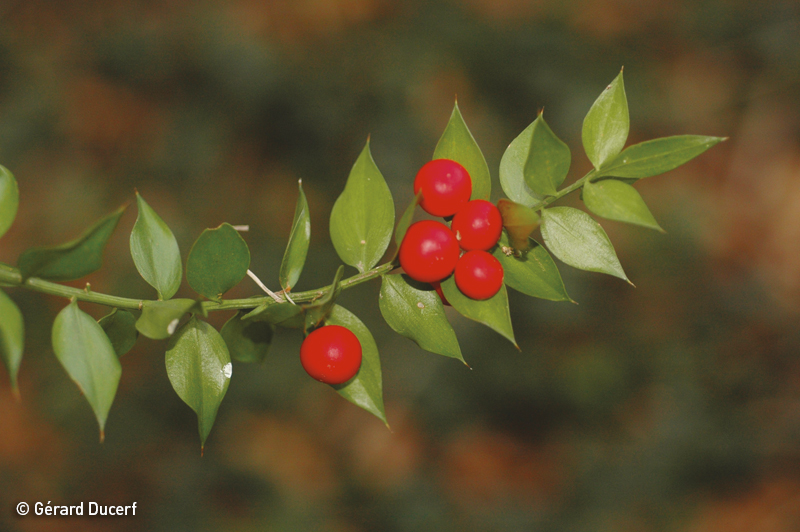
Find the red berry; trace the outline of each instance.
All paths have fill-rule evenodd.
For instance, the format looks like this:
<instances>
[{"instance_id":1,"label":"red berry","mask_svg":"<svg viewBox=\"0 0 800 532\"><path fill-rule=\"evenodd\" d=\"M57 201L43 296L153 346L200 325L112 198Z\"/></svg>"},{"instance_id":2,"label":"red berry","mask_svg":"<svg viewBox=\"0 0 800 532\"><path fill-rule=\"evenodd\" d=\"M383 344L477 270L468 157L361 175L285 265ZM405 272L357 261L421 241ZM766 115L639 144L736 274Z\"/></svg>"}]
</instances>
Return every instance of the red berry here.
<instances>
[{"instance_id":1,"label":"red berry","mask_svg":"<svg viewBox=\"0 0 800 532\"><path fill-rule=\"evenodd\" d=\"M345 327L336 325L328 325L317 329L307 336L302 345L300 351L301 363L308 374L315 379L327 384L339 384L349 381L358 373L362 360L362 347L356 335Z\"/></svg>"},{"instance_id":2,"label":"red berry","mask_svg":"<svg viewBox=\"0 0 800 532\"><path fill-rule=\"evenodd\" d=\"M428 213L435 216L445 217L454 215L461 207L469 201L472 190L472 183L469 174L465 168L457 162L447 159L436 159L427 163L419 170L414 182L414 191L416 195L422 189L422 198L419 206Z\"/></svg>"},{"instance_id":3,"label":"red berry","mask_svg":"<svg viewBox=\"0 0 800 532\"><path fill-rule=\"evenodd\" d=\"M455 270L455 281L457 286L463 294L473 299L480 300L489 299L499 291L503 284L504 271L500 262L488 252L480 250L467 251L458 261Z\"/></svg>"},{"instance_id":4,"label":"red berry","mask_svg":"<svg viewBox=\"0 0 800 532\"><path fill-rule=\"evenodd\" d=\"M503 228L503 220L497 207L488 201L479 199L468 202L456 214L450 227L455 234L461 248L465 250L489 250L498 242Z\"/></svg>"},{"instance_id":5,"label":"red berry","mask_svg":"<svg viewBox=\"0 0 800 532\"><path fill-rule=\"evenodd\" d=\"M445 296L441 287L441 283L439 282L433 282L432 285L439 296L444 305L448 306L452 306L451 305Z\"/></svg>"},{"instance_id":6,"label":"red berry","mask_svg":"<svg viewBox=\"0 0 800 532\"><path fill-rule=\"evenodd\" d=\"M401 244L399 254L400 265L409 276L417 281L430 283L442 280L453 272L460 253L458 244L452 232L447 226L440 222L429 220L425 220L414 223L410 226Z\"/></svg>"}]
</instances>

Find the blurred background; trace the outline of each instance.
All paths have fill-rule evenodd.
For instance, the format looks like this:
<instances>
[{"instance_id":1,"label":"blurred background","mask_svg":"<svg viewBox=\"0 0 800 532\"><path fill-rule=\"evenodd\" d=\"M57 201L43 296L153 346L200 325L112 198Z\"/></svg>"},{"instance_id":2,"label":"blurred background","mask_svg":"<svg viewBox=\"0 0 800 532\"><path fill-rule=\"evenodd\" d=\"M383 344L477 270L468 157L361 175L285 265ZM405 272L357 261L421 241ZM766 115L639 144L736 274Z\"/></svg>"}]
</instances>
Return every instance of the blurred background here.
<instances>
[{"instance_id":1,"label":"blurred background","mask_svg":"<svg viewBox=\"0 0 800 532\"><path fill-rule=\"evenodd\" d=\"M0 162L17 176L22 200L16 223L0 243L0 260L12 264L27 246L64 243L107 212L132 200L135 186L175 232L184 257L201 230L225 222L250 225L251 269L274 288L296 200L296 180L302 177L312 212L312 249L298 291L328 284L339 263L328 236L328 214L369 134L372 150L401 210L410 200L414 172L430 158L457 96L463 115L486 156L500 198L497 170L504 148L545 106L548 123L574 152L569 183L590 168L579 141L582 119L596 97L624 66L632 126L629 143L672 134L706 134L732 138L680 169L636 185L668 234L602 221L636 290L618 279L559 266L575 306L510 295L519 352L492 331L450 315L472 371L453 360L424 352L389 329L377 311L378 282L345 292L339 301L369 325L381 351L387 414L393 431L302 372L298 331L281 331L264 365L234 367L233 380L201 459L195 414L174 393L165 375L164 343L143 339L122 359L123 377L100 446L93 412L55 359L49 341L51 322L66 301L35 293L7 290L26 316L27 346L20 373L22 402L14 402L4 370L0 370L0 530L302 531L606 531L775 532L800 531L800 4L795 1L699 0L501 0L427 1L353 0L5 0L0 3ZM136 215L131 207L110 243L102 271L74 284L129 297L154 297L129 257L128 236ZM17 502L139 504L136 518L19 518L13 509ZM246 279L230 296L245 297L259 291ZM81 305L98 318L108 309ZM217 327L229 316L211 316Z\"/></svg>"}]
</instances>

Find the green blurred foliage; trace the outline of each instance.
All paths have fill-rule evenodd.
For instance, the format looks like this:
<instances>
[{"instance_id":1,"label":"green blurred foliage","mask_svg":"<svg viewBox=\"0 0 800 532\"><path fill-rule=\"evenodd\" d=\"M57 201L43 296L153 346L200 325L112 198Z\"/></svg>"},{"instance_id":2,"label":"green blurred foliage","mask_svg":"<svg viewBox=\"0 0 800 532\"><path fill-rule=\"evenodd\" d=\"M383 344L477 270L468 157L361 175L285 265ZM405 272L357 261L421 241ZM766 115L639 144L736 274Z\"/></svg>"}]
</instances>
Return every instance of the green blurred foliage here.
<instances>
[{"instance_id":1,"label":"green blurred foliage","mask_svg":"<svg viewBox=\"0 0 800 532\"><path fill-rule=\"evenodd\" d=\"M790 531L800 519L800 408L797 317L800 276L797 165L800 124L800 9L791 1L476 0L441 2L372 0L172 1L8 1L0 6L0 162L18 178L21 198L18 220L0 244L0 260L11 263L29 246L63 243L140 191L175 233L184 259L201 230L225 222L250 225L251 269L274 288L292 222L297 179L302 177L311 212L311 249L298 290L326 285L340 264L327 235L330 210L366 138L400 209L411 201L413 174L430 157L458 94L459 105L489 164L498 198L497 167L504 148L546 105L548 122L575 155L568 183L591 167L580 147L581 120L599 93L624 64L632 127L630 143L681 132L732 137L687 166L637 186L667 234L602 221L636 290L616 279L560 267L574 305L510 295L519 352L495 333L451 314L470 371L457 361L423 352L382 322L377 306L378 282L345 292L338 301L369 325L381 351L388 419L393 431L304 374L297 355L301 338L297 331L279 331L264 365L234 365L231 385L200 459L195 415L173 392L164 369L166 342L143 339L122 360L123 374L100 447L91 409L54 358L49 338L53 317L67 302L22 291L9 291L27 318L27 347L20 374L21 404L13 401L6 379L0 379L0 528L11 530L359 530ZM154 297L130 260L127 238L134 220L128 212L108 247L102 271L86 278L94 289L130 297ZM17 518L12 507L19 501L138 503L140 516L118 520ZM258 291L247 279L226 297L245 297ZM81 305L97 319L108 310ZM210 316L218 329L229 316ZM192 297L185 283L177 297Z\"/></svg>"}]
</instances>

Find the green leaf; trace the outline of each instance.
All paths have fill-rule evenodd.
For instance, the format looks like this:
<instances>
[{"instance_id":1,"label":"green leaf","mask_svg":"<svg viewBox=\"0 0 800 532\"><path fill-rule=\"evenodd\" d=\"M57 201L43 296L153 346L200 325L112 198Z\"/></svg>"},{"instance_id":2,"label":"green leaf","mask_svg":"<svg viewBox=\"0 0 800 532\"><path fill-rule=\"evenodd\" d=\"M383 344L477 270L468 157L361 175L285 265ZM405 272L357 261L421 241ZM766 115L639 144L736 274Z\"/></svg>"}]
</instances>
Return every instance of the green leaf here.
<instances>
[{"instance_id":1,"label":"green leaf","mask_svg":"<svg viewBox=\"0 0 800 532\"><path fill-rule=\"evenodd\" d=\"M630 185L614 179L608 179L595 182L586 182L583 189L583 200L589 210L601 217L612 220L634 224L664 232L656 221L639 193Z\"/></svg>"},{"instance_id":2,"label":"green leaf","mask_svg":"<svg viewBox=\"0 0 800 532\"><path fill-rule=\"evenodd\" d=\"M352 403L375 415L385 423L387 423L383 401L381 366L377 346L368 328L354 315L342 307L336 305L327 320L328 324L344 326L356 335L362 345L362 364L356 376L346 383L332 386L339 394Z\"/></svg>"},{"instance_id":3,"label":"green leaf","mask_svg":"<svg viewBox=\"0 0 800 532\"><path fill-rule=\"evenodd\" d=\"M395 216L394 205L390 190L373 159L367 142L351 171L344 190L335 203L330 217L330 232L332 241L339 256L346 264L356 267L362 273L370 269L378 262L385 252L391 239Z\"/></svg>"},{"instance_id":4,"label":"green leaf","mask_svg":"<svg viewBox=\"0 0 800 532\"><path fill-rule=\"evenodd\" d=\"M524 168L528 158L535 121L534 121L514 139L505 151L501 159L499 173L501 186L505 194L512 200L527 207L532 207L545 197L535 192L527 185L524 175Z\"/></svg>"},{"instance_id":5,"label":"green leaf","mask_svg":"<svg viewBox=\"0 0 800 532\"><path fill-rule=\"evenodd\" d=\"M116 393L122 370L119 360L109 339L99 324L89 315L79 309L74 300L57 315L52 328L52 344L56 356L70 377L78 386L92 407L99 424L101 441L104 439L104 427L108 414Z\"/></svg>"},{"instance_id":6,"label":"green leaf","mask_svg":"<svg viewBox=\"0 0 800 532\"><path fill-rule=\"evenodd\" d=\"M250 321L242 321L245 312L240 311L227 321L220 332L228 348L231 359L240 362L263 362L268 352L274 333L274 326L268 322Z\"/></svg>"},{"instance_id":7,"label":"green leaf","mask_svg":"<svg viewBox=\"0 0 800 532\"><path fill-rule=\"evenodd\" d=\"M101 268L103 250L127 206L123 206L90 226L81 236L76 239L58 246L32 248L23 252L18 261L18 265L23 278L35 277L57 281L67 281L74 280L92 273Z\"/></svg>"},{"instance_id":8,"label":"green leaf","mask_svg":"<svg viewBox=\"0 0 800 532\"><path fill-rule=\"evenodd\" d=\"M540 113L533 124L529 152L524 168L524 175L525 181L532 191L545 195L556 195L558 187L562 184L569 170L571 163L571 153L569 147L554 134Z\"/></svg>"},{"instance_id":9,"label":"green leaf","mask_svg":"<svg viewBox=\"0 0 800 532\"><path fill-rule=\"evenodd\" d=\"M448 159L458 162L468 171L472 182L472 190L471 199L489 199L491 192L491 180L488 166L483 154L463 119L456 101L450 118L446 127L435 148L433 159Z\"/></svg>"},{"instance_id":10,"label":"green leaf","mask_svg":"<svg viewBox=\"0 0 800 532\"><path fill-rule=\"evenodd\" d=\"M655 139L630 146L603 167L601 171L602 175L630 178L643 178L662 174L684 164L707 150L711 147L728 139L718 137L686 135Z\"/></svg>"},{"instance_id":11,"label":"green leaf","mask_svg":"<svg viewBox=\"0 0 800 532\"><path fill-rule=\"evenodd\" d=\"M507 245L511 245L516 251L527 251L530 246L529 235L539 226L540 220L539 215L531 209L523 205L504 199L500 199L497 204L499 210L503 221L503 226L509 237Z\"/></svg>"},{"instance_id":12,"label":"green leaf","mask_svg":"<svg viewBox=\"0 0 800 532\"><path fill-rule=\"evenodd\" d=\"M543 210L541 230L545 243L553 254L565 263L576 268L584 270L605 273L629 281L620 264L613 247L607 235L600 225L584 212L570 207L556 207Z\"/></svg>"},{"instance_id":13,"label":"green leaf","mask_svg":"<svg viewBox=\"0 0 800 532\"><path fill-rule=\"evenodd\" d=\"M125 310L115 308L110 313L99 320L98 322L108 337L118 357L122 356L132 349L138 338L139 333L136 328L136 319L132 313Z\"/></svg>"},{"instance_id":14,"label":"green leaf","mask_svg":"<svg viewBox=\"0 0 800 532\"><path fill-rule=\"evenodd\" d=\"M507 291L505 285L492 298L485 300L474 300L462 294L455 283L455 276L451 276L441 283L441 287L446 298L455 309L464 316L487 326L495 331L510 341L517 347L511 322Z\"/></svg>"},{"instance_id":15,"label":"green leaf","mask_svg":"<svg viewBox=\"0 0 800 532\"><path fill-rule=\"evenodd\" d=\"M137 204L139 213L131 234L130 243L131 254L137 269L146 282L157 290L159 299L165 300L171 298L180 287L182 272L180 253L177 242L172 232L164 222L137 192Z\"/></svg>"},{"instance_id":16,"label":"green leaf","mask_svg":"<svg viewBox=\"0 0 800 532\"><path fill-rule=\"evenodd\" d=\"M498 246L492 253L502 264L504 271L504 281L507 286L517 291L530 296L553 301L572 301L568 295L558 269L555 263L545 248L536 241L531 240L532 246L528 251L517 256L508 247L508 236L503 232Z\"/></svg>"},{"instance_id":17,"label":"green leaf","mask_svg":"<svg viewBox=\"0 0 800 532\"><path fill-rule=\"evenodd\" d=\"M8 231L14 220L18 209L19 197L18 185L12 173L4 167L0 165L0 238Z\"/></svg>"},{"instance_id":18,"label":"green leaf","mask_svg":"<svg viewBox=\"0 0 800 532\"><path fill-rule=\"evenodd\" d=\"M280 285L284 290L289 291L296 285L304 266L309 246L311 229L309 209L306 197L302 188L302 179L298 183L299 193L289 240L281 264L279 276Z\"/></svg>"},{"instance_id":19,"label":"green leaf","mask_svg":"<svg viewBox=\"0 0 800 532\"><path fill-rule=\"evenodd\" d=\"M229 352L225 342L220 334L209 324L193 317L170 340L165 359L168 378L179 397L197 413L198 425L202 448L213 426L219 406L225 395L229 385L232 369Z\"/></svg>"},{"instance_id":20,"label":"green leaf","mask_svg":"<svg viewBox=\"0 0 800 532\"><path fill-rule=\"evenodd\" d=\"M17 377L24 350L24 324L23 317L18 306L0 289L0 356L8 371L12 389L17 393Z\"/></svg>"},{"instance_id":21,"label":"green leaf","mask_svg":"<svg viewBox=\"0 0 800 532\"><path fill-rule=\"evenodd\" d=\"M622 70L608 87L604 90L591 107L583 122L582 134L583 146L588 157L597 170L620 153L625 144L629 131L629 115Z\"/></svg>"},{"instance_id":22,"label":"green leaf","mask_svg":"<svg viewBox=\"0 0 800 532\"><path fill-rule=\"evenodd\" d=\"M456 336L445 315L442 302L435 290L415 288L406 277L399 274L383 275L379 299L380 310L388 325L398 333L412 340L425 350L464 361Z\"/></svg>"},{"instance_id":23,"label":"green leaf","mask_svg":"<svg viewBox=\"0 0 800 532\"><path fill-rule=\"evenodd\" d=\"M328 316L332 310L336 300L341 292L340 282L343 276L344 270L344 266L340 266L337 270L332 284L325 294L315 302L302 306L305 317L304 327L306 334L310 333L313 329L319 326Z\"/></svg>"},{"instance_id":24,"label":"green leaf","mask_svg":"<svg viewBox=\"0 0 800 532\"><path fill-rule=\"evenodd\" d=\"M188 312L199 313L205 317L206 313L200 302L190 299L176 299L164 301L144 301L142 308L142 314L136 322L136 329L145 336L152 339L164 339L170 337L175 331L181 318Z\"/></svg>"},{"instance_id":25,"label":"green leaf","mask_svg":"<svg viewBox=\"0 0 800 532\"><path fill-rule=\"evenodd\" d=\"M250 254L247 244L236 229L226 222L213 229L205 229L192 246L186 263L186 277L190 287L198 293L210 299L219 300L223 294L235 286L246 276L250 263Z\"/></svg>"},{"instance_id":26,"label":"green leaf","mask_svg":"<svg viewBox=\"0 0 800 532\"><path fill-rule=\"evenodd\" d=\"M395 241L397 248L395 252L395 258L399 252L399 249L405 235L413 220L413 216L416 208L419 204L422 198L422 192L420 191L415 197L403 213L397 225L395 232Z\"/></svg>"},{"instance_id":27,"label":"green leaf","mask_svg":"<svg viewBox=\"0 0 800 532\"><path fill-rule=\"evenodd\" d=\"M288 302L286 303L265 303L256 308L242 317L244 321L254 321L265 322L285 328L303 328L305 324L305 318L302 307Z\"/></svg>"}]
</instances>

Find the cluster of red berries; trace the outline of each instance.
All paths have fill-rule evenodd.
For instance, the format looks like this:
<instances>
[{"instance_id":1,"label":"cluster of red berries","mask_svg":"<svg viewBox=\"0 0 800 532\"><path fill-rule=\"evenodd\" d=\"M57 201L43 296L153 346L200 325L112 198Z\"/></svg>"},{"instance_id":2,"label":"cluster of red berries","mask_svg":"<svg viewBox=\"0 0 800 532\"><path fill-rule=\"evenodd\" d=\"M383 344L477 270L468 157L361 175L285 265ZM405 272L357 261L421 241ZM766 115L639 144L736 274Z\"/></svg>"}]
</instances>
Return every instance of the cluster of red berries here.
<instances>
[{"instance_id":1,"label":"cluster of red berries","mask_svg":"<svg viewBox=\"0 0 800 532\"><path fill-rule=\"evenodd\" d=\"M493 204L485 200L470 200L472 189L472 181L466 169L457 162L447 159L435 159L424 165L419 171L414 182L415 194L423 193L420 206L429 214L446 218L452 217L451 227L437 221L427 220L414 223L408 229L400 247L399 258L401 267L414 280L432 284L445 302L439 283L454 272L456 285L463 294L473 299L484 300L493 297L502 287L504 273L501 263L488 251L496 245L501 235L503 224L500 212Z\"/></svg>"}]
</instances>

